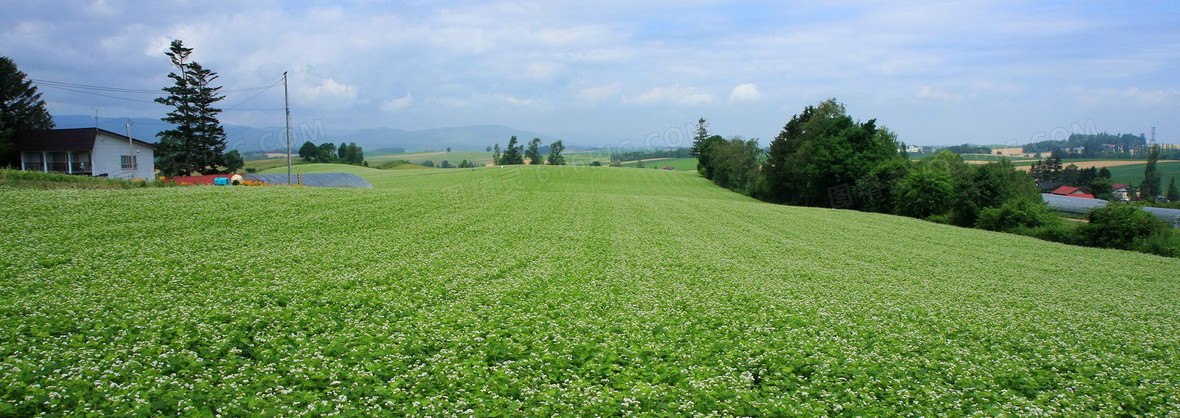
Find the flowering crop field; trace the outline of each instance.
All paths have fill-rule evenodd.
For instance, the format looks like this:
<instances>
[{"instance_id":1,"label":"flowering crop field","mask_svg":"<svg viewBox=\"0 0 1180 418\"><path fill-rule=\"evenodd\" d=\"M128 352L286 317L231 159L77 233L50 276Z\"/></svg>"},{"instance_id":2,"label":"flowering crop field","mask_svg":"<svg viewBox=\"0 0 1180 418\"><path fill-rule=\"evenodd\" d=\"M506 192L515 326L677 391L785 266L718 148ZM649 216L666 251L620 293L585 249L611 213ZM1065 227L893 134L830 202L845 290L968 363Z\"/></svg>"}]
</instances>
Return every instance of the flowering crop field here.
<instances>
[{"instance_id":1,"label":"flowering crop field","mask_svg":"<svg viewBox=\"0 0 1180 418\"><path fill-rule=\"evenodd\" d=\"M40 414L347 415L760 415L1177 414L1180 404L1180 260L1119 251L1066 246L1018 236L949 227L901 217L765 204L725 191L690 173L601 167L540 167L383 171L355 167L376 189L324 189L277 187L191 187L118 190L0 190L0 416ZM301 170L346 171L343 167L306 165Z\"/></svg>"}]
</instances>

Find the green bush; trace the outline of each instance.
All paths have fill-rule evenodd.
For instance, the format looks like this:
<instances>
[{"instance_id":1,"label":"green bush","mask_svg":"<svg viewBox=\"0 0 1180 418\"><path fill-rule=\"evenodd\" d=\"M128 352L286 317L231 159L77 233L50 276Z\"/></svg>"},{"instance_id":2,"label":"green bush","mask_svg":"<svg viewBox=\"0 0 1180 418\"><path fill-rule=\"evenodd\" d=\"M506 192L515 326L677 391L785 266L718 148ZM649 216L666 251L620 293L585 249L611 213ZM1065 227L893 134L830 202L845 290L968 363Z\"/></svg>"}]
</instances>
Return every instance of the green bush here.
<instances>
[{"instance_id":1,"label":"green bush","mask_svg":"<svg viewBox=\"0 0 1180 418\"><path fill-rule=\"evenodd\" d=\"M1049 209L1043 201L1035 201L1027 199L1016 199L1005 203L999 207L987 208L981 211L976 222L976 228L1002 232L1011 232L1021 228L1028 229L1033 229L1045 226L1052 226L1061 223L1061 219Z\"/></svg>"},{"instance_id":2,"label":"green bush","mask_svg":"<svg viewBox=\"0 0 1180 418\"><path fill-rule=\"evenodd\" d=\"M1160 234L1171 233L1171 227L1164 221L1134 205L1114 203L1104 208L1097 209L1091 212L1088 217L1089 223L1080 227L1079 231L1085 244L1090 246L1131 250L1135 249L1137 240L1147 240L1154 234Z\"/></svg>"},{"instance_id":3,"label":"green bush","mask_svg":"<svg viewBox=\"0 0 1180 418\"><path fill-rule=\"evenodd\" d=\"M1061 222L1032 228L1026 227L1018 227L1010 232L1033 237L1043 240L1073 245L1082 245L1082 241L1078 233L1077 227Z\"/></svg>"},{"instance_id":4,"label":"green bush","mask_svg":"<svg viewBox=\"0 0 1180 418\"><path fill-rule=\"evenodd\" d=\"M1180 257L1180 234L1171 229L1166 229L1152 234L1145 238L1136 239L1132 246L1135 251L1169 257Z\"/></svg>"}]
</instances>

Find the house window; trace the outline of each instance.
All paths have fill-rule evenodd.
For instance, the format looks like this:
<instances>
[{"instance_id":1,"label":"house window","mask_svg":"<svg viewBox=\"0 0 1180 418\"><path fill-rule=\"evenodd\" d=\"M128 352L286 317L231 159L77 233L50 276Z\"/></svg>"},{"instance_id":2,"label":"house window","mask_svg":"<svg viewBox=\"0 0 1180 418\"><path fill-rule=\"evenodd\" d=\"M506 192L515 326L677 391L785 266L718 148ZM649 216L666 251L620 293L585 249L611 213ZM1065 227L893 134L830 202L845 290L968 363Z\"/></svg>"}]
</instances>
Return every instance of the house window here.
<instances>
[{"instance_id":1,"label":"house window","mask_svg":"<svg viewBox=\"0 0 1180 418\"><path fill-rule=\"evenodd\" d=\"M121 169L127 170L131 170L134 166L136 164L136 160L135 156L123 155L120 157L121 165Z\"/></svg>"}]
</instances>

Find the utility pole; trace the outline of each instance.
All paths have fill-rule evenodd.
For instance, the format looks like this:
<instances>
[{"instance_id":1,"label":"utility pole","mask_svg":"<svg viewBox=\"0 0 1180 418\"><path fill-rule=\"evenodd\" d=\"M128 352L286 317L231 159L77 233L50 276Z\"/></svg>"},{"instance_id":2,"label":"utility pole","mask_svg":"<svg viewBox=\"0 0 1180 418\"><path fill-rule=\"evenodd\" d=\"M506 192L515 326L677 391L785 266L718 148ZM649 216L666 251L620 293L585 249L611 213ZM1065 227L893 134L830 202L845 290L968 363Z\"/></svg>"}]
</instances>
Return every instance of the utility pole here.
<instances>
[{"instance_id":1,"label":"utility pole","mask_svg":"<svg viewBox=\"0 0 1180 418\"><path fill-rule=\"evenodd\" d=\"M95 121L95 128L98 128L99 124L99 111L103 108L99 107L92 107L95 113L94 119Z\"/></svg>"},{"instance_id":2,"label":"utility pole","mask_svg":"<svg viewBox=\"0 0 1180 418\"><path fill-rule=\"evenodd\" d=\"M287 72L284 72L283 76L284 92L285 117L286 123L286 130L285 128L287 150L286 151L287 157L288 179L288 185L292 185L292 170L291 147L290 132L291 134L290 121L290 114L287 77Z\"/></svg>"},{"instance_id":3,"label":"utility pole","mask_svg":"<svg viewBox=\"0 0 1180 418\"><path fill-rule=\"evenodd\" d=\"M126 124L127 135L129 142L129 161L128 161L131 172L130 179L134 181L135 177L136 161L134 148L131 129L132 123L129 117Z\"/></svg>"}]
</instances>

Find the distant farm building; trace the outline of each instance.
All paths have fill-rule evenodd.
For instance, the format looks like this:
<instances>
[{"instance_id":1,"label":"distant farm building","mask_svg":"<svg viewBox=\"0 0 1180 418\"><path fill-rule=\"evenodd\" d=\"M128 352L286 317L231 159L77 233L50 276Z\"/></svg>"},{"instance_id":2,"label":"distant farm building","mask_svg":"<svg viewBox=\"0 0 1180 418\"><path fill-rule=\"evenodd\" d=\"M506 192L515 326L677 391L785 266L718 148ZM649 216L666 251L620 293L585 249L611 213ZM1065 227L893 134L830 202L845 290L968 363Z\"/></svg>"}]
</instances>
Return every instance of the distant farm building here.
<instances>
[{"instance_id":1,"label":"distant farm building","mask_svg":"<svg viewBox=\"0 0 1180 418\"><path fill-rule=\"evenodd\" d=\"M81 128L27 131L17 132L13 140L14 151L20 156L20 170L35 171L127 179L141 179L152 181L155 177L154 154L155 145L97 128Z\"/></svg>"},{"instance_id":2,"label":"distant farm building","mask_svg":"<svg viewBox=\"0 0 1180 418\"><path fill-rule=\"evenodd\" d=\"M1116 183L1112 185L1112 193L1115 198L1119 200L1126 201L1130 201L1129 187L1128 185Z\"/></svg>"},{"instance_id":3,"label":"distant farm building","mask_svg":"<svg viewBox=\"0 0 1180 418\"><path fill-rule=\"evenodd\" d=\"M1095 198L1093 195L1078 187L1068 186L1062 186L1050 192L1051 194L1063 196L1083 198L1093 199Z\"/></svg>"}]
</instances>

